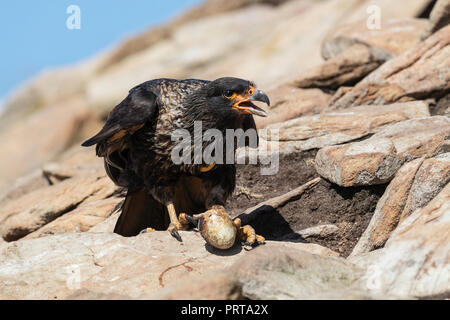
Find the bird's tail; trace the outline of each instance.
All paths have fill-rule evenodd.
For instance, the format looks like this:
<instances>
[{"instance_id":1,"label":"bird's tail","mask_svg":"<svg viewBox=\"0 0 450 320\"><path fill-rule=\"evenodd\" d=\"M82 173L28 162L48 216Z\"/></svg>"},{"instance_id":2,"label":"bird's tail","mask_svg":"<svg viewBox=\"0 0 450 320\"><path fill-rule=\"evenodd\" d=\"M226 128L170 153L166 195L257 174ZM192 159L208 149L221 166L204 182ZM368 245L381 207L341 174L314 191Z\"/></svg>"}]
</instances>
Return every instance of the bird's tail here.
<instances>
[{"instance_id":1,"label":"bird's tail","mask_svg":"<svg viewBox=\"0 0 450 320\"><path fill-rule=\"evenodd\" d=\"M157 230L164 230L169 226L168 216L165 207L151 196L143 187L139 191L128 191L126 198L122 207L122 211L116 224L113 232L125 236L134 236L144 229L151 226L153 228Z\"/></svg>"}]
</instances>

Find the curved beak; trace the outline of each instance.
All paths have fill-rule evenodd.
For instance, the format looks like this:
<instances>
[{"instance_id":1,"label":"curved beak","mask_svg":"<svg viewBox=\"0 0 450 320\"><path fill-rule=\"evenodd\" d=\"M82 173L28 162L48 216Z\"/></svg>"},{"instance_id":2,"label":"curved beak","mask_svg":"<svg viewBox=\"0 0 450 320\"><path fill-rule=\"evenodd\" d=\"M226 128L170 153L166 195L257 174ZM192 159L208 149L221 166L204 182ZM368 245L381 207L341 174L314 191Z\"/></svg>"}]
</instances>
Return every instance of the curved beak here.
<instances>
[{"instance_id":1,"label":"curved beak","mask_svg":"<svg viewBox=\"0 0 450 320\"><path fill-rule=\"evenodd\" d=\"M257 101L262 102L270 106L270 101L268 97L264 92L260 90L256 90L254 94L250 97L250 101Z\"/></svg>"},{"instance_id":2,"label":"curved beak","mask_svg":"<svg viewBox=\"0 0 450 320\"><path fill-rule=\"evenodd\" d=\"M244 100L240 101L233 105L233 107L234 107L245 112L264 117L267 117L268 113L261 108L253 104L252 101L257 101L265 103L270 106L270 101L268 97L264 92L260 90L256 90L252 96L251 97Z\"/></svg>"}]
</instances>

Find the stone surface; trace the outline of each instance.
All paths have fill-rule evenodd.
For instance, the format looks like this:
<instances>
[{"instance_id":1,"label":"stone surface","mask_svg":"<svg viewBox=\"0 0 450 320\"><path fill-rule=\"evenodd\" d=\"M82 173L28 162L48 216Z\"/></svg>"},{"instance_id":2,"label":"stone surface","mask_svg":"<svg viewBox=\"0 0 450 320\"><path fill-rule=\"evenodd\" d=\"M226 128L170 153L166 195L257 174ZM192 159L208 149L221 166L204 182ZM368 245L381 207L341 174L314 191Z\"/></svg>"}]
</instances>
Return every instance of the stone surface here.
<instances>
[{"instance_id":1,"label":"stone surface","mask_svg":"<svg viewBox=\"0 0 450 320\"><path fill-rule=\"evenodd\" d=\"M168 286L152 294L146 295L144 299L161 300L241 300L245 298L242 293L242 287L235 274L226 270L216 270L208 273L204 275L191 277L189 279L180 281Z\"/></svg>"},{"instance_id":2,"label":"stone surface","mask_svg":"<svg viewBox=\"0 0 450 320\"><path fill-rule=\"evenodd\" d=\"M408 120L387 126L366 140L337 146L331 146L320 149L316 156L315 165L317 172L323 177L341 186L349 186L368 185L384 183L391 180L403 162L412 160L425 155L431 156L442 151L442 146L447 144L450 131L450 118L441 116Z\"/></svg>"},{"instance_id":3,"label":"stone surface","mask_svg":"<svg viewBox=\"0 0 450 320\"><path fill-rule=\"evenodd\" d=\"M273 123L276 123L303 116L315 114L319 113L325 109L332 95L325 93L319 89L302 89L290 84L284 84L268 92L271 101L271 105L269 108L262 106L268 113L268 117L255 117L255 122L258 128L263 128Z\"/></svg>"},{"instance_id":4,"label":"stone surface","mask_svg":"<svg viewBox=\"0 0 450 320\"><path fill-rule=\"evenodd\" d=\"M448 117L450 117L450 91L449 93L438 99L435 104L431 104L430 111L432 115L444 115Z\"/></svg>"},{"instance_id":5,"label":"stone surface","mask_svg":"<svg viewBox=\"0 0 450 320\"><path fill-rule=\"evenodd\" d=\"M63 152L76 136L84 123L88 122L92 114L82 99L78 98L64 103L64 106L58 105L42 109L23 119L22 121L11 124L8 130L2 130L0 133L0 141L2 141L2 147L0 151L0 188L13 179L17 177L28 173L32 170L42 165L49 160Z\"/></svg>"},{"instance_id":6,"label":"stone surface","mask_svg":"<svg viewBox=\"0 0 450 320\"><path fill-rule=\"evenodd\" d=\"M416 174L423 162L425 158L419 158L405 164L399 169L394 178L389 184L384 194L377 204L375 211L367 228L352 251L352 256L362 254L383 246L392 232L397 226L399 222L401 214L404 209L410 190Z\"/></svg>"},{"instance_id":7,"label":"stone surface","mask_svg":"<svg viewBox=\"0 0 450 320\"><path fill-rule=\"evenodd\" d=\"M315 160L315 166L318 173L323 177L338 185L347 187L352 186L381 184L390 180L401 166L402 160L397 156L395 147L391 140L386 138L370 138L370 143L365 141L361 142L351 143L341 146L326 147L318 151Z\"/></svg>"},{"instance_id":8,"label":"stone surface","mask_svg":"<svg viewBox=\"0 0 450 320\"><path fill-rule=\"evenodd\" d=\"M3 188L0 192L0 206L8 202L18 198L36 189L48 186L49 182L46 178L44 174L42 169L36 169L28 174L17 179L12 183Z\"/></svg>"},{"instance_id":9,"label":"stone surface","mask_svg":"<svg viewBox=\"0 0 450 320\"><path fill-rule=\"evenodd\" d=\"M98 111L104 114L110 110L111 106L121 101L132 86L152 78L163 77L185 78L189 77L212 79L226 75L231 75L251 79L256 82L261 89L268 90L277 86L311 67L320 63L320 44L324 37L339 25L367 18L366 7L372 3L368 0L363 2L355 0L325 1L304 0L302 1L291 1L276 7L269 7L261 3L223 14L205 17L189 21L172 30L170 36L129 55L92 77L86 86L86 91L89 103ZM387 19L395 17L413 17L422 11L426 4L423 0L403 0L393 5L392 1L383 0L376 2ZM327 13L326 20L323 13ZM317 21L322 21L318 26Z\"/></svg>"},{"instance_id":10,"label":"stone surface","mask_svg":"<svg viewBox=\"0 0 450 320\"><path fill-rule=\"evenodd\" d=\"M230 267L242 257L248 256L252 251L243 250L239 244L224 252L207 246L198 232L180 232L184 242L178 242L165 230L127 238L109 233L70 233L20 241L0 245L0 293L15 299L66 299L80 290L88 290L86 294L119 295L134 298L146 297L158 294L158 290L166 288L182 279L187 281L192 278L217 272ZM302 256L308 248L301 243L283 243L268 241L264 246L270 252L288 252L293 255ZM345 261L331 260L334 266L346 265ZM162 296L174 298L176 294L163 291ZM347 269L342 272L336 271L338 275L352 273ZM308 258L312 263L317 255L309 254ZM202 287L202 281L199 281L196 288ZM345 278L342 282L350 281Z\"/></svg>"},{"instance_id":11,"label":"stone surface","mask_svg":"<svg viewBox=\"0 0 450 320\"><path fill-rule=\"evenodd\" d=\"M371 50L366 46L362 44L355 44L316 67L308 70L295 80L294 84L301 88L312 88L314 87L335 89L343 85L353 84L364 77L383 63L385 60L379 58L372 54Z\"/></svg>"},{"instance_id":12,"label":"stone surface","mask_svg":"<svg viewBox=\"0 0 450 320\"><path fill-rule=\"evenodd\" d=\"M386 125L410 119L426 117L430 115L428 109L428 103L421 101L413 101L415 102L400 103L382 106L360 106L342 110L325 112L319 115L301 117L287 121L266 126L268 130L279 129L279 133L280 149L290 149L298 151L303 151L333 145L340 144L367 136L381 130ZM260 136L264 139L271 139L261 132Z\"/></svg>"},{"instance_id":13,"label":"stone surface","mask_svg":"<svg viewBox=\"0 0 450 320\"><path fill-rule=\"evenodd\" d=\"M430 14L429 23L426 31L423 36L425 38L440 29L444 27L450 23L450 0L438 0L434 6Z\"/></svg>"},{"instance_id":14,"label":"stone surface","mask_svg":"<svg viewBox=\"0 0 450 320\"><path fill-rule=\"evenodd\" d=\"M306 239L310 237L318 237L325 238L335 234L339 231L339 227L335 225L331 224L327 224L325 225L320 225L308 228L299 231L295 231L303 238Z\"/></svg>"},{"instance_id":15,"label":"stone surface","mask_svg":"<svg viewBox=\"0 0 450 320\"><path fill-rule=\"evenodd\" d=\"M364 253L383 246L395 228L400 223L414 211L423 207L429 203L445 186L450 180L450 154L447 153L428 159L420 158L412 161L403 165L389 185L379 202L369 225L353 250L352 255Z\"/></svg>"},{"instance_id":16,"label":"stone surface","mask_svg":"<svg viewBox=\"0 0 450 320\"><path fill-rule=\"evenodd\" d=\"M276 251L272 250L268 247L261 247L248 254L246 258L236 263L234 269L241 284L244 296L254 299L314 299L316 295L320 295L323 291L342 289L350 287L359 276L359 269L347 262L343 258L329 257L323 257L302 251L291 251L281 248Z\"/></svg>"},{"instance_id":17,"label":"stone surface","mask_svg":"<svg viewBox=\"0 0 450 320\"><path fill-rule=\"evenodd\" d=\"M84 232L88 231L98 224L104 221L121 205L123 198L121 197L109 197L111 198L89 201L89 198L75 209L65 214L46 224L42 227L24 237L23 239L37 238L54 234L60 234L68 232Z\"/></svg>"},{"instance_id":18,"label":"stone surface","mask_svg":"<svg viewBox=\"0 0 450 320\"><path fill-rule=\"evenodd\" d=\"M405 19L382 19L380 22L380 28L373 28L371 29L367 27L368 20L366 19L354 23L341 25L324 39L321 50L322 57L327 60L337 56L342 53L355 44L365 45L372 53L376 57L385 61L394 56L397 56L410 49L419 43L421 34L424 32L428 25L427 20L423 19L403 18Z\"/></svg>"},{"instance_id":19,"label":"stone surface","mask_svg":"<svg viewBox=\"0 0 450 320\"><path fill-rule=\"evenodd\" d=\"M0 119L0 137L3 153L0 160L0 232L9 242L0 237L0 299L353 299L450 297L449 280L449 162L450 142L449 118L433 116L448 114L449 29L445 27L419 43L426 21L409 17L423 16L430 0L376 0L383 17L380 30L369 30L366 25L370 0L219 0L209 1L163 25L129 38L118 45L78 65L44 73L27 83L9 98ZM322 175L343 185L363 187L344 188L325 181L299 199L261 218L258 228L276 236L265 245L248 252L238 245L226 251L219 251L206 244L198 232L181 232L183 243L177 242L165 231L124 238L112 233L124 193L105 176L102 160L95 156L94 148L79 148L79 142L97 131L111 107L122 99L133 85L156 77L197 78L212 79L227 75L252 79L269 94L272 104L267 118L255 118L258 128L280 128L280 153L289 153L280 164L283 174L275 177L255 177L249 165L248 181L259 187L243 194L249 201L260 202L257 197L281 194L301 180L316 176L313 159L317 148L316 168ZM390 182L372 218L382 216L367 230L369 242L362 251L383 248L344 259L338 254L347 255L367 224L386 186L365 187L370 184ZM430 26L442 18L442 1L438 1L431 15ZM321 65L320 44L325 37L323 48L329 50L328 60ZM240 211L241 200L233 195L229 208ZM298 242L298 234L337 251L316 244ZM294 227L293 218L315 216ZM329 88L338 90L332 97ZM24 178L11 183L20 174ZM247 177L238 172L240 181Z\"/></svg>"},{"instance_id":20,"label":"stone surface","mask_svg":"<svg viewBox=\"0 0 450 320\"><path fill-rule=\"evenodd\" d=\"M65 213L70 211L92 195L92 200L96 198L104 198L115 192L116 188L113 184L107 177L95 175L88 175L65 180L57 184L42 188L36 190L8 203L0 209L0 231L3 238L8 241L16 240L36 230Z\"/></svg>"},{"instance_id":21,"label":"stone surface","mask_svg":"<svg viewBox=\"0 0 450 320\"><path fill-rule=\"evenodd\" d=\"M401 101L415 100L424 97L430 98L444 94L450 87L450 25L440 30L412 49L388 61L366 77L353 88L332 104L331 107L336 109L365 104L386 104Z\"/></svg>"},{"instance_id":22,"label":"stone surface","mask_svg":"<svg viewBox=\"0 0 450 320\"><path fill-rule=\"evenodd\" d=\"M89 232L100 232L112 233L114 230L117 221L121 213L120 209L119 211L113 213L108 217L94 226L89 229Z\"/></svg>"},{"instance_id":23,"label":"stone surface","mask_svg":"<svg viewBox=\"0 0 450 320\"><path fill-rule=\"evenodd\" d=\"M85 163L81 163L76 166L65 165L64 163L56 162L51 162L43 165L42 170L43 175L54 184L66 179L71 178L82 175L95 175L103 170L103 165L100 161L95 165L86 165Z\"/></svg>"},{"instance_id":24,"label":"stone surface","mask_svg":"<svg viewBox=\"0 0 450 320\"><path fill-rule=\"evenodd\" d=\"M324 37L339 25L368 18L366 10L371 0L323 0L274 1L262 0L222 0L213 4L207 1L169 22L127 38L118 44L78 64L45 72L33 78L11 94L5 101L0 121L0 140L3 146L0 156L0 188L10 183L14 179L42 166L46 162L51 161L67 148L94 134L112 107L122 100L133 86L147 80L160 77L213 79L227 75L252 79L265 91L276 88L313 66L321 63L320 44ZM282 121L320 109L327 103L328 94L313 91L297 98L289 98L291 106L284 108L274 108L269 117L262 121L262 125L272 121ZM393 4L391 0L380 0L376 2L382 11L384 19L413 17L421 13L428 0L400 0ZM76 130L71 132L74 123Z\"/></svg>"},{"instance_id":25,"label":"stone surface","mask_svg":"<svg viewBox=\"0 0 450 320\"><path fill-rule=\"evenodd\" d=\"M351 261L365 267L366 271L359 282L367 291L384 295L390 295L402 298L413 297L423 298L432 297L448 297L450 293L450 191L450 184L447 184L436 197L423 208L415 211L399 225L387 242L384 249L372 252L361 258Z\"/></svg>"}]
</instances>

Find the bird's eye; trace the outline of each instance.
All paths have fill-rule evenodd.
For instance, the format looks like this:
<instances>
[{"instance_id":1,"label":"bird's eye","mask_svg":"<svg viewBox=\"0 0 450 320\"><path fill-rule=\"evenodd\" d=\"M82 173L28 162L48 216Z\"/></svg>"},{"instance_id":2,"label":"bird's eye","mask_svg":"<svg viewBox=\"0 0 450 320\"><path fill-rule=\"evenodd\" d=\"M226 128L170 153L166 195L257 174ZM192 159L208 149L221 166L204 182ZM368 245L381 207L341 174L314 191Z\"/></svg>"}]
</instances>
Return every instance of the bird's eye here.
<instances>
[{"instance_id":1,"label":"bird's eye","mask_svg":"<svg viewBox=\"0 0 450 320\"><path fill-rule=\"evenodd\" d=\"M254 92L253 88L249 88L248 90L248 94L251 95L255 94L254 93Z\"/></svg>"},{"instance_id":2,"label":"bird's eye","mask_svg":"<svg viewBox=\"0 0 450 320\"><path fill-rule=\"evenodd\" d=\"M230 90L227 90L223 92L223 96L228 99L231 99L233 97L234 93L234 92Z\"/></svg>"}]
</instances>

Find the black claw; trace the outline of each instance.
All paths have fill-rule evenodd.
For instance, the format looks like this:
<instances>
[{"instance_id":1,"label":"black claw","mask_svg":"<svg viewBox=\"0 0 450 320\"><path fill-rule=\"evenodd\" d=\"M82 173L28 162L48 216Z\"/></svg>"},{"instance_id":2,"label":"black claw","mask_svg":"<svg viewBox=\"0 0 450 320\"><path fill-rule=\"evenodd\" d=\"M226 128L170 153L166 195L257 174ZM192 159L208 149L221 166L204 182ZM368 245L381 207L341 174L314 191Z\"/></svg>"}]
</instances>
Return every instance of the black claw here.
<instances>
[{"instance_id":1,"label":"black claw","mask_svg":"<svg viewBox=\"0 0 450 320\"><path fill-rule=\"evenodd\" d=\"M251 243L247 241L240 243L243 245L244 249L248 251L253 249L261 244L262 244L255 240L255 242Z\"/></svg>"},{"instance_id":2,"label":"black claw","mask_svg":"<svg viewBox=\"0 0 450 320\"><path fill-rule=\"evenodd\" d=\"M182 242L182 239L177 230L178 229L173 228L170 232L173 237L175 238L180 242Z\"/></svg>"},{"instance_id":3,"label":"black claw","mask_svg":"<svg viewBox=\"0 0 450 320\"><path fill-rule=\"evenodd\" d=\"M198 222L200 221L194 219L193 217L187 214L185 216L186 220L187 220L196 227L198 226Z\"/></svg>"}]
</instances>

